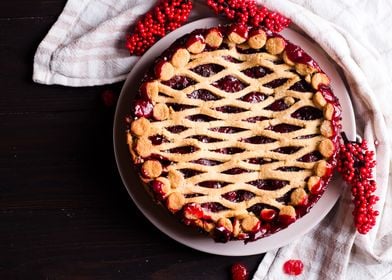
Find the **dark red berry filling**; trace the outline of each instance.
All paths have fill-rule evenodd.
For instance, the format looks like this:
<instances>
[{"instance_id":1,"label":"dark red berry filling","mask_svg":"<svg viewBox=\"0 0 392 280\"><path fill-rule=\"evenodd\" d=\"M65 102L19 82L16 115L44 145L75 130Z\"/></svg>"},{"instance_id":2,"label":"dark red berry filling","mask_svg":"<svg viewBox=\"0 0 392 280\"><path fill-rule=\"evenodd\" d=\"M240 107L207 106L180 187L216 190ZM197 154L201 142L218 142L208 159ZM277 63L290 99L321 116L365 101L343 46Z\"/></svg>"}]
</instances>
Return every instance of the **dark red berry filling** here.
<instances>
[{"instance_id":1,"label":"dark red berry filling","mask_svg":"<svg viewBox=\"0 0 392 280\"><path fill-rule=\"evenodd\" d=\"M243 61L237 59L231 56L224 56L223 58L228 61L234 63L242 63Z\"/></svg>"},{"instance_id":2,"label":"dark red berry filling","mask_svg":"<svg viewBox=\"0 0 392 280\"><path fill-rule=\"evenodd\" d=\"M224 67L218 64L203 64L205 65L200 65L190 70L201 76L205 77L209 77L214 75L218 73L224 69Z\"/></svg>"},{"instance_id":3,"label":"dark red berry filling","mask_svg":"<svg viewBox=\"0 0 392 280\"><path fill-rule=\"evenodd\" d=\"M276 88L280 86L281 86L286 83L288 79L284 78L279 78L281 79L276 79L268 83L263 85L264 87L271 88Z\"/></svg>"},{"instance_id":4,"label":"dark red berry filling","mask_svg":"<svg viewBox=\"0 0 392 280\"><path fill-rule=\"evenodd\" d=\"M251 92L246 95L240 98L240 100L250 103L258 103L266 99L267 97L268 96L264 94L259 92Z\"/></svg>"},{"instance_id":5,"label":"dark red berry filling","mask_svg":"<svg viewBox=\"0 0 392 280\"><path fill-rule=\"evenodd\" d=\"M214 212L221 212L219 211L227 210L227 208L221 204L216 202L208 202L206 203L202 203L201 206L203 208L207 210L207 211Z\"/></svg>"},{"instance_id":6,"label":"dark red berry filling","mask_svg":"<svg viewBox=\"0 0 392 280\"><path fill-rule=\"evenodd\" d=\"M198 185L203 187L215 189L221 188L229 184L227 182L217 181L203 181L205 182L200 182Z\"/></svg>"},{"instance_id":7,"label":"dark red berry filling","mask_svg":"<svg viewBox=\"0 0 392 280\"><path fill-rule=\"evenodd\" d=\"M249 182L248 183L260 189L267 190L275 190L283 188L283 187L289 183L289 181L280 180L268 179L262 180L264 179L260 179L258 180L257 180Z\"/></svg>"},{"instance_id":8,"label":"dark red berry filling","mask_svg":"<svg viewBox=\"0 0 392 280\"><path fill-rule=\"evenodd\" d=\"M263 136L255 136L241 140L244 142L254 144L266 144L275 142L277 140Z\"/></svg>"},{"instance_id":9,"label":"dark red berry filling","mask_svg":"<svg viewBox=\"0 0 392 280\"><path fill-rule=\"evenodd\" d=\"M233 191L223 194L222 197L232 202L238 202L247 201L253 198L255 195L254 193L244 190L239 190L237 191Z\"/></svg>"},{"instance_id":10,"label":"dark red berry filling","mask_svg":"<svg viewBox=\"0 0 392 280\"><path fill-rule=\"evenodd\" d=\"M210 101L222 99L218 96L217 96L211 92L205 89L198 89L187 95L187 97L191 98L192 99L199 99L205 101Z\"/></svg>"},{"instance_id":11,"label":"dark red berry filling","mask_svg":"<svg viewBox=\"0 0 392 280\"><path fill-rule=\"evenodd\" d=\"M231 155L234 154L241 153L245 150L237 147L230 147L228 148L224 148L213 150L213 152L215 152L225 154Z\"/></svg>"},{"instance_id":12,"label":"dark red berry filling","mask_svg":"<svg viewBox=\"0 0 392 280\"><path fill-rule=\"evenodd\" d=\"M136 118L137 117L143 117L148 118L152 116L153 106L153 104L148 100L140 99L136 101L133 108L133 112Z\"/></svg>"},{"instance_id":13,"label":"dark red berry filling","mask_svg":"<svg viewBox=\"0 0 392 280\"><path fill-rule=\"evenodd\" d=\"M173 110L177 112L182 111L187 109L191 109L196 107L194 106L185 104L171 103L167 103L167 106L171 107Z\"/></svg>"},{"instance_id":14,"label":"dark red berry filling","mask_svg":"<svg viewBox=\"0 0 392 280\"><path fill-rule=\"evenodd\" d=\"M190 162L195 163L207 166L213 166L221 164L222 162L214 160L206 159L197 159L199 160L192 161Z\"/></svg>"},{"instance_id":15,"label":"dark red berry filling","mask_svg":"<svg viewBox=\"0 0 392 280\"><path fill-rule=\"evenodd\" d=\"M245 70L242 71L244 74L252 78L261 78L267 75L268 74L273 73L271 72L273 71L268 68L260 66L256 66L256 67L249 68Z\"/></svg>"},{"instance_id":16,"label":"dark red berry filling","mask_svg":"<svg viewBox=\"0 0 392 280\"><path fill-rule=\"evenodd\" d=\"M164 136L160 135L153 135L155 136L150 136L149 139L152 143L154 145L160 145L160 144L169 142Z\"/></svg>"},{"instance_id":17,"label":"dark red berry filling","mask_svg":"<svg viewBox=\"0 0 392 280\"><path fill-rule=\"evenodd\" d=\"M196 81L188 77L184 76L174 76L173 78L167 81L161 82L164 84L174 89L178 90L182 90L189 86L196 84Z\"/></svg>"},{"instance_id":18,"label":"dark red berry filling","mask_svg":"<svg viewBox=\"0 0 392 280\"><path fill-rule=\"evenodd\" d=\"M287 133L292 132L297 130L302 129L302 127L294 125L282 123L274 126L269 127L269 130L272 130L276 132L283 133Z\"/></svg>"},{"instance_id":19,"label":"dark red berry filling","mask_svg":"<svg viewBox=\"0 0 392 280\"><path fill-rule=\"evenodd\" d=\"M277 111L281 111L285 110L290 107L284 100L285 99L281 99L277 100L265 108L266 110Z\"/></svg>"},{"instance_id":20,"label":"dark red berry filling","mask_svg":"<svg viewBox=\"0 0 392 280\"><path fill-rule=\"evenodd\" d=\"M215 108L216 111L219 111L223 113L239 113L247 111L246 109L241 108L233 106L223 106Z\"/></svg>"},{"instance_id":21,"label":"dark red berry filling","mask_svg":"<svg viewBox=\"0 0 392 280\"><path fill-rule=\"evenodd\" d=\"M323 112L317 108L310 106L304 106L306 107L302 107L290 115L294 118L295 118L303 120L310 120L321 119L323 116Z\"/></svg>"},{"instance_id":22,"label":"dark red berry filling","mask_svg":"<svg viewBox=\"0 0 392 280\"><path fill-rule=\"evenodd\" d=\"M273 151L278 153L287 154L292 154L300 150L303 147L297 147L290 146L286 147L281 147L274 150Z\"/></svg>"},{"instance_id":23,"label":"dark red berry filling","mask_svg":"<svg viewBox=\"0 0 392 280\"><path fill-rule=\"evenodd\" d=\"M209 130L216 132L227 134L237 133L245 130L246 129L235 127L218 127L209 129Z\"/></svg>"},{"instance_id":24,"label":"dark red berry filling","mask_svg":"<svg viewBox=\"0 0 392 280\"><path fill-rule=\"evenodd\" d=\"M247 86L246 84L235 77L231 75L228 75L217 81L212 83L212 85L226 92L228 92L232 93L237 92L243 89Z\"/></svg>"},{"instance_id":25,"label":"dark red berry filling","mask_svg":"<svg viewBox=\"0 0 392 280\"><path fill-rule=\"evenodd\" d=\"M178 147L168 150L167 152L175 154L177 153L180 154L187 154L192 153L198 150L196 147L192 146L181 146L183 147Z\"/></svg>"},{"instance_id":26,"label":"dark red berry filling","mask_svg":"<svg viewBox=\"0 0 392 280\"><path fill-rule=\"evenodd\" d=\"M238 168L232 168L228 170L221 172L224 174L234 175L243 173L248 172L250 172L246 169L240 168L236 167Z\"/></svg>"},{"instance_id":27,"label":"dark red berry filling","mask_svg":"<svg viewBox=\"0 0 392 280\"><path fill-rule=\"evenodd\" d=\"M188 119L195 122L208 122L212 121L217 120L217 119L207 115L199 114L195 114L197 115L194 115L186 117Z\"/></svg>"},{"instance_id":28,"label":"dark red berry filling","mask_svg":"<svg viewBox=\"0 0 392 280\"><path fill-rule=\"evenodd\" d=\"M203 172L192 169L182 169L178 170L184 175L184 178L189 178L200 174L203 173Z\"/></svg>"},{"instance_id":29,"label":"dark red berry filling","mask_svg":"<svg viewBox=\"0 0 392 280\"><path fill-rule=\"evenodd\" d=\"M173 133L177 134L182 132L188 129L187 127L179 125L175 126L167 127L166 129L172 133Z\"/></svg>"},{"instance_id":30,"label":"dark red berry filling","mask_svg":"<svg viewBox=\"0 0 392 280\"><path fill-rule=\"evenodd\" d=\"M320 153L319 151L314 151L312 152L307 154L298 159L297 160L297 161L304 162L315 162L322 159L323 157Z\"/></svg>"},{"instance_id":31,"label":"dark red berry filling","mask_svg":"<svg viewBox=\"0 0 392 280\"><path fill-rule=\"evenodd\" d=\"M222 141L219 139L215 138L204 135L195 135L197 136L193 136L189 138L195 139L203 143L212 143Z\"/></svg>"}]
</instances>

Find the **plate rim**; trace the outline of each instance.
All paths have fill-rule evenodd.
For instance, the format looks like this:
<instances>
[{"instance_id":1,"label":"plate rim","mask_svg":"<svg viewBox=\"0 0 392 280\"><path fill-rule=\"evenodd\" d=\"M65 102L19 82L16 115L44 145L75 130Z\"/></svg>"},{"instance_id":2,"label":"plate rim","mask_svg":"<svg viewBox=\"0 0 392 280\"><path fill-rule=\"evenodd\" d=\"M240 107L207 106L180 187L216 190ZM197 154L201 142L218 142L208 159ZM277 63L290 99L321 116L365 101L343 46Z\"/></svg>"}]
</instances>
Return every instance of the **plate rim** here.
<instances>
[{"instance_id":1,"label":"plate rim","mask_svg":"<svg viewBox=\"0 0 392 280\"><path fill-rule=\"evenodd\" d=\"M259 254L284 246L294 240L303 236L321 222L324 217L330 212L340 196L342 190L335 186L342 183L340 179L334 176L323 195L306 215L288 227L267 237L246 244L242 241L231 241L224 244L214 242L210 237L200 234L195 235L193 231L188 229L168 213L161 215L171 220L165 222L174 228L167 229L158 218L153 216L153 211L168 212L162 207L154 203L139 180L132 185L129 181L126 171L134 173L132 165L125 167L125 162L121 162L123 156L120 152L121 145L126 144L125 130L120 131L124 126L124 119L125 115L121 114L124 106L124 99L130 96L129 84L144 72L135 73L140 67L147 71L148 65L142 65L146 61L153 60L177 38L198 28L209 27L224 23L226 21L213 17L192 21L170 33L155 44L142 56L129 73L123 86L116 107L113 126L113 146L117 168L125 188L140 212L157 228L166 235L185 246L207 253L226 256L243 256ZM315 59L324 71L330 76L335 76L332 80L332 87L343 87L339 98L346 120L342 119L342 124L349 122L350 124L345 126L345 132L351 139L355 138L355 130L356 126L353 108L349 94L334 62L332 62L322 49L301 34L294 30L287 29L280 33L286 38L292 41L290 37L298 37L302 42L294 42L302 47L313 57L324 56L324 59ZM135 191L130 189L138 184L151 202L150 209L146 209ZM334 202L324 206L321 214L311 216L322 206L322 202L328 199ZM288 236L284 241L276 239L284 235ZM127 157L131 162L128 147L125 148L128 152ZM333 72L326 71L326 67L331 70ZM341 103L343 97L345 106ZM189 235L185 240L184 234ZM200 244L207 243L207 247ZM295 233L290 235L291 230ZM160 45L167 45L165 48ZM307 226L303 227L306 222Z\"/></svg>"}]
</instances>

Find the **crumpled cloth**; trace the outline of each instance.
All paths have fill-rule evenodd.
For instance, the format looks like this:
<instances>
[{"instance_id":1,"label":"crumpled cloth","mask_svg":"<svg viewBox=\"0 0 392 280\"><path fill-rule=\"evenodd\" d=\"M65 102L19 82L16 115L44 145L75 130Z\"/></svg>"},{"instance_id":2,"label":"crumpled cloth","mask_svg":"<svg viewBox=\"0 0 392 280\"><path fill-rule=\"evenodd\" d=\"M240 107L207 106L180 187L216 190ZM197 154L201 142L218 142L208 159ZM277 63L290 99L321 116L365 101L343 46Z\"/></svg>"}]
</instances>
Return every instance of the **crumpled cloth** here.
<instances>
[{"instance_id":1,"label":"crumpled cloth","mask_svg":"<svg viewBox=\"0 0 392 280\"><path fill-rule=\"evenodd\" d=\"M376 193L380 198L376 208L380 211L376 226L366 235L357 234L353 225L350 188L346 187L342 197L323 221L310 232L288 245L276 250L267 252L254 275L254 279L293 279L282 271L283 263L290 259L300 259L304 264L304 272L294 279L382 279L387 280L392 278L392 193L389 179L391 159L390 155L392 128L392 107L388 97L392 94L391 76L392 70L388 68L392 63L392 2L388 0L332 0L328 1L316 0L258 0L258 2L289 17L300 30L315 41L342 69L350 92L356 116L357 134L368 140L370 148L375 150L377 162L375 175L378 187ZM33 81L45 84L58 84L70 86L87 86L107 84L124 80L132 67L137 61L139 57L131 57L125 47L126 34L137 18L146 13L156 1L128 0L69 0L59 18L39 46L34 59ZM194 7L189 21L214 15L200 0L194 2ZM377 139L378 145L373 145Z\"/></svg>"}]
</instances>

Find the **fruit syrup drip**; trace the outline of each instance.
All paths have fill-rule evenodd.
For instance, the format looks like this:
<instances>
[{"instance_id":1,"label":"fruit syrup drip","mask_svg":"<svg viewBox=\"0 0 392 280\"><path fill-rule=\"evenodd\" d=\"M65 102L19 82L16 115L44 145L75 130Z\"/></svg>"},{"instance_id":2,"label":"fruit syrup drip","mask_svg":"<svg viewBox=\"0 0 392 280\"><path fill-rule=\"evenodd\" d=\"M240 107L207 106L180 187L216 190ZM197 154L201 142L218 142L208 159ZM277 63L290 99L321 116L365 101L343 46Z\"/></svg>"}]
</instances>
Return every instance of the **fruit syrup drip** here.
<instances>
[{"instance_id":1,"label":"fruit syrup drip","mask_svg":"<svg viewBox=\"0 0 392 280\"><path fill-rule=\"evenodd\" d=\"M126 39L126 45L131 55L142 55L156 42L170 32L181 26L187 21L192 8L192 1L188 0L159 0L156 6L135 23L133 30ZM215 13L223 16L236 23L257 27L264 26L274 32L279 32L290 24L290 20L279 13L270 11L265 6L257 6L255 0L229 0L225 1L219 0L207 0L206 3Z\"/></svg>"}]
</instances>

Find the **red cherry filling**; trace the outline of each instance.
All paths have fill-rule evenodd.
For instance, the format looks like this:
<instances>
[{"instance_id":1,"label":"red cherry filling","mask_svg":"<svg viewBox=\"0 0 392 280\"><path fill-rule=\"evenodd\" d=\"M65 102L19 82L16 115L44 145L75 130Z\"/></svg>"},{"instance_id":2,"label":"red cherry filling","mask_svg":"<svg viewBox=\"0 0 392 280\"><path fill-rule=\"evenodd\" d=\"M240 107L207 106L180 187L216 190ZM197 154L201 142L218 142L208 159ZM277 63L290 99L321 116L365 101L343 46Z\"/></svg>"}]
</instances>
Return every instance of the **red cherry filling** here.
<instances>
[{"instance_id":1,"label":"red cherry filling","mask_svg":"<svg viewBox=\"0 0 392 280\"><path fill-rule=\"evenodd\" d=\"M200 159L196 160L190 162L195 163L207 166L213 166L221 164L222 162L214 160L204 159Z\"/></svg>"},{"instance_id":2,"label":"red cherry filling","mask_svg":"<svg viewBox=\"0 0 392 280\"><path fill-rule=\"evenodd\" d=\"M274 126L269 127L269 129L274 131L276 132L283 133L287 133L301 129L302 127L289 124L282 123Z\"/></svg>"},{"instance_id":3,"label":"red cherry filling","mask_svg":"<svg viewBox=\"0 0 392 280\"><path fill-rule=\"evenodd\" d=\"M240 153L244 151L245 150L237 147L230 147L228 148L224 148L213 150L213 152L221 153L224 154L228 154L230 155Z\"/></svg>"},{"instance_id":4,"label":"red cherry filling","mask_svg":"<svg viewBox=\"0 0 392 280\"><path fill-rule=\"evenodd\" d=\"M263 85L264 87L271 88L276 88L284 84L289 79L283 78L279 78L281 79L276 79L268 83Z\"/></svg>"},{"instance_id":5,"label":"red cherry filling","mask_svg":"<svg viewBox=\"0 0 392 280\"><path fill-rule=\"evenodd\" d=\"M261 78L273 72L268 68L260 66L256 66L256 67L249 68L245 70L242 71L244 74L252 78Z\"/></svg>"},{"instance_id":6,"label":"red cherry filling","mask_svg":"<svg viewBox=\"0 0 392 280\"><path fill-rule=\"evenodd\" d=\"M270 119L268 117L260 116L256 116L258 117L253 117L246 119L246 121L251 123L255 123L259 121L262 121Z\"/></svg>"},{"instance_id":7,"label":"red cherry filling","mask_svg":"<svg viewBox=\"0 0 392 280\"><path fill-rule=\"evenodd\" d=\"M234 33L243 38L246 39L248 38L248 27L246 25L240 24L234 24L230 26L228 33Z\"/></svg>"},{"instance_id":8,"label":"red cherry filling","mask_svg":"<svg viewBox=\"0 0 392 280\"><path fill-rule=\"evenodd\" d=\"M266 160L263 158L251 158L246 160L246 162L253 164L256 164L261 165L271 163L277 161L275 160Z\"/></svg>"},{"instance_id":9,"label":"red cherry filling","mask_svg":"<svg viewBox=\"0 0 392 280\"><path fill-rule=\"evenodd\" d=\"M286 147L281 147L274 150L273 151L278 153L287 154L292 154L300 150L303 147L297 147L290 146Z\"/></svg>"},{"instance_id":10,"label":"red cherry filling","mask_svg":"<svg viewBox=\"0 0 392 280\"><path fill-rule=\"evenodd\" d=\"M164 185L161 181L155 180L151 183L151 187L157 199L163 201L166 195L166 193L164 191Z\"/></svg>"},{"instance_id":11,"label":"red cherry filling","mask_svg":"<svg viewBox=\"0 0 392 280\"><path fill-rule=\"evenodd\" d=\"M276 170L287 172L295 172L304 170L304 169L299 167L293 166L290 166L286 167L281 167Z\"/></svg>"},{"instance_id":12,"label":"red cherry filling","mask_svg":"<svg viewBox=\"0 0 392 280\"><path fill-rule=\"evenodd\" d=\"M245 130L246 129L235 127L217 127L209 129L209 130L216 132L228 134L237 133Z\"/></svg>"},{"instance_id":13,"label":"red cherry filling","mask_svg":"<svg viewBox=\"0 0 392 280\"><path fill-rule=\"evenodd\" d=\"M183 210L185 216L187 217L191 217L194 219L198 219L202 218L204 214L202 209L199 204L194 203L190 203L185 206Z\"/></svg>"},{"instance_id":14,"label":"red cherry filling","mask_svg":"<svg viewBox=\"0 0 392 280\"><path fill-rule=\"evenodd\" d=\"M241 140L244 142L254 144L266 144L275 142L277 140L263 136L255 136Z\"/></svg>"},{"instance_id":15,"label":"red cherry filling","mask_svg":"<svg viewBox=\"0 0 392 280\"><path fill-rule=\"evenodd\" d=\"M307 154L298 159L297 160L297 161L302 162L315 162L321 160L323 157L320 153L319 151L314 151L312 152Z\"/></svg>"},{"instance_id":16,"label":"red cherry filling","mask_svg":"<svg viewBox=\"0 0 392 280\"><path fill-rule=\"evenodd\" d=\"M227 61L234 63L242 63L243 61L237 59L231 56L223 56L223 58Z\"/></svg>"},{"instance_id":17,"label":"red cherry filling","mask_svg":"<svg viewBox=\"0 0 392 280\"><path fill-rule=\"evenodd\" d=\"M163 81L162 83L176 90L180 90L184 89L189 86L196 84L196 81L188 77L184 76L179 76L177 75L167 81Z\"/></svg>"},{"instance_id":18,"label":"red cherry filling","mask_svg":"<svg viewBox=\"0 0 392 280\"><path fill-rule=\"evenodd\" d=\"M287 43L285 49L286 54L287 56L292 62L305 64L309 65L318 69L317 63L307 54L299 47L295 45L288 42Z\"/></svg>"},{"instance_id":19,"label":"red cherry filling","mask_svg":"<svg viewBox=\"0 0 392 280\"><path fill-rule=\"evenodd\" d=\"M281 99L277 100L265 108L266 110L277 111L281 111L285 110L290 107L284 100L285 99Z\"/></svg>"},{"instance_id":20,"label":"red cherry filling","mask_svg":"<svg viewBox=\"0 0 392 280\"><path fill-rule=\"evenodd\" d=\"M165 128L169 131L169 132L177 134L182 132L188 129L187 127L179 125L175 126L173 126Z\"/></svg>"},{"instance_id":21,"label":"red cherry filling","mask_svg":"<svg viewBox=\"0 0 392 280\"><path fill-rule=\"evenodd\" d=\"M247 85L235 77L231 75L228 75L215 82L212 83L212 85L226 92L231 92L229 93L237 92L245 88Z\"/></svg>"},{"instance_id":22,"label":"red cherry filling","mask_svg":"<svg viewBox=\"0 0 392 280\"><path fill-rule=\"evenodd\" d=\"M241 108L233 106L223 106L215 108L216 111L219 111L225 113L239 113L247 111L246 109Z\"/></svg>"},{"instance_id":23,"label":"red cherry filling","mask_svg":"<svg viewBox=\"0 0 392 280\"><path fill-rule=\"evenodd\" d=\"M195 99L199 99L205 101L209 101L222 99L218 96L217 96L211 92L205 89L198 89L187 95L188 98Z\"/></svg>"},{"instance_id":24,"label":"red cherry filling","mask_svg":"<svg viewBox=\"0 0 392 280\"><path fill-rule=\"evenodd\" d=\"M203 143L212 143L221 141L220 139L214 138L204 135L195 135L197 136L193 136L189 138L195 139Z\"/></svg>"},{"instance_id":25,"label":"red cherry filling","mask_svg":"<svg viewBox=\"0 0 392 280\"><path fill-rule=\"evenodd\" d=\"M300 275L303 271L303 264L301 260L289 260L284 263L283 268L284 272L289 275Z\"/></svg>"},{"instance_id":26,"label":"red cherry filling","mask_svg":"<svg viewBox=\"0 0 392 280\"><path fill-rule=\"evenodd\" d=\"M248 172L248 170L241 168L234 168L221 172L224 174L234 175L243 173Z\"/></svg>"},{"instance_id":27,"label":"red cherry filling","mask_svg":"<svg viewBox=\"0 0 392 280\"><path fill-rule=\"evenodd\" d=\"M286 227L287 226L294 222L295 222L296 218L294 217L292 217L288 215L279 215L279 221L282 225Z\"/></svg>"},{"instance_id":28,"label":"red cherry filling","mask_svg":"<svg viewBox=\"0 0 392 280\"><path fill-rule=\"evenodd\" d=\"M201 114L197 114L195 115L194 115L186 117L188 119L195 122L208 122L212 121L217 120L217 119L207 115Z\"/></svg>"},{"instance_id":29,"label":"red cherry filling","mask_svg":"<svg viewBox=\"0 0 392 280\"><path fill-rule=\"evenodd\" d=\"M167 152L171 153L186 154L192 153L198 150L196 147L192 146L180 146L182 147L178 147L168 150Z\"/></svg>"},{"instance_id":30,"label":"red cherry filling","mask_svg":"<svg viewBox=\"0 0 392 280\"><path fill-rule=\"evenodd\" d=\"M152 116L153 106L153 104L148 100L142 99L140 99L136 101L133 107L133 112L135 116L139 118L142 117L148 118Z\"/></svg>"},{"instance_id":31,"label":"red cherry filling","mask_svg":"<svg viewBox=\"0 0 392 280\"><path fill-rule=\"evenodd\" d=\"M246 95L240 98L240 100L250 103L258 103L266 99L267 97L268 96L264 94L259 92L251 92Z\"/></svg>"},{"instance_id":32,"label":"red cherry filling","mask_svg":"<svg viewBox=\"0 0 392 280\"><path fill-rule=\"evenodd\" d=\"M290 115L294 118L295 118L303 120L310 120L321 119L323 116L323 112L317 108L310 106L304 106L306 107L302 107Z\"/></svg>"},{"instance_id":33,"label":"red cherry filling","mask_svg":"<svg viewBox=\"0 0 392 280\"><path fill-rule=\"evenodd\" d=\"M257 187L257 188L265 190L275 190L283 188L283 187L289 183L289 181L282 180L266 179L260 179L255 181L247 182L250 184Z\"/></svg>"},{"instance_id":34,"label":"red cherry filling","mask_svg":"<svg viewBox=\"0 0 392 280\"><path fill-rule=\"evenodd\" d=\"M183 111L183 110L195 108L195 106L185 104L171 103L167 103L167 107L168 106L176 112Z\"/></svg>"},{"instance_id":35,"label":"red cherry filling","mask_svg":"<svg viewBox=\"0 0 392 280\"><path fill-rule=\"evenodd\" d=\"M269 222L273 220L277 217L277 211L273 209L271 209L265 208L260 211L260 216L262 220Z\"/></svg>"},{"instance_id":36,"label":"red cherry filling","mask_svg":"<svg viewBox=\"0 0 392 280\"><path fill-rule=\"evenodd\" d=\"M201 206L203 208L207 210L207 211L214 212L219 212L227 209L226 207L219 203L215 202L209 202L205 203L202 203Z\"/></svg>"},{"instance_id":37,"label":"red cherry filling","mask_svg":"<svg viewBox=\"0 0 392 280\"><path fill-rule=\"evenodd\" d=\"M221 188L229 184L227 182L217 181L205 181L201 182L197 185L208 188L217 189Z\"/></svg>"},{"instance_id":38,"label":"red cherry filling","mask_svg":"<svg viewBox=\"0 0 392 280\"><path fill-rule=\"evenodd\" d=\"M321 180L317 180L319 181L314 185L312 187L310 191L311 193L315 195L319 194L322 190L324 185L322 184Z\"/></svg>"},{"instance_id":39,"label":"red cherry filling","mask_svg":"<svg viewBox=\"0 0 392 280\"><path fill-rule=\"evenodd\" d=\"M205 77L209 77L214 75L218 73L224 69L224 67L218 64L203 64L205 65L200 65L190 70L201 76Z\"/></svg>"},{"instance_id":40,"label":"red cherry filling","mask_svg":"<svg viewBox=\"0 0 392 280\"><path fill-rule=\"evenodd\" d=\"M251 192L244 190L237 190L239 191L234 191L228 192L222 195L222 197L232 202L238 202L247 201L253 198L256 195Z\"/></svg>"},{"instance_id":41,"label":"red cherry filling","mask_svg":"<svg viewBox=\"0 0 392 280\"><path fill-rule=\"evenodd\" d=\"M178 170L183 174L185 179L188 178L198 175L202 173L203 173L203 172L192 169L186 168Z\"/></svg>"},{"instance_id":42,"label":"red cherry filling","mask_svg":"<svg viewBox=\"0 0 392 280\"><path fill-rule=\"evenodd\" d=\"M155 136L150 136L149 139L153 145L161 145L159 144L170 142L162 135L153 135Z\"/></svg>"},{"instance_id":43,"label":"red cherry filling","mask_svg":"<svg viewBox=\"0 0 392 280\"><path fill-rule=\"evenodd\" d=\"M206 44L205 43L204 37L200 34L195 34L191 36L190 36L186 43L186 47L188 48L192 46L194 43L201 42L202 44Z\"/></svg>"},{"instance_id":44,"label":"red cherry filling","mask_svg":"<svg viewBox=\"0 0 392 280\"><path fill-rule=\"evenodd\" d=\"M308 83L304 80L301 80L299 81L289 88L289 90L292 90L300 92L312 92L314 91L310 84Z\"/></svg>"},{"instance_id":45,"label":"red cherry filling","mask_svg":"<svg viewBox=\"0 0 392 280\"><path fill-rule=\"evenodd\" d=\"M212 235L215 241L217 242L224 243L228 242L231 238L231 232L224 227L222 226L217 226L213 231Z\"/></svg>"}]
</instances>

